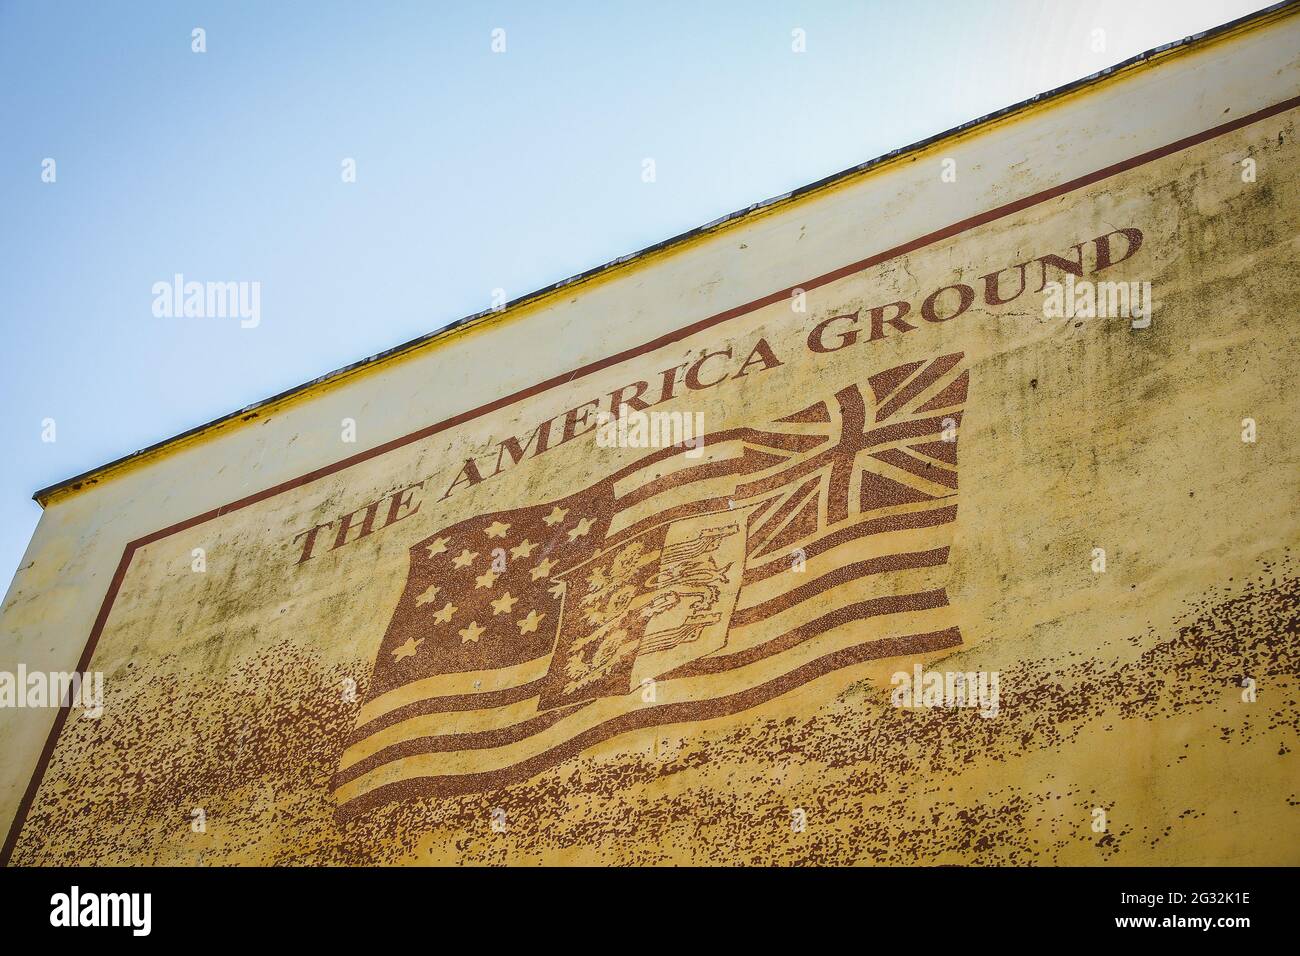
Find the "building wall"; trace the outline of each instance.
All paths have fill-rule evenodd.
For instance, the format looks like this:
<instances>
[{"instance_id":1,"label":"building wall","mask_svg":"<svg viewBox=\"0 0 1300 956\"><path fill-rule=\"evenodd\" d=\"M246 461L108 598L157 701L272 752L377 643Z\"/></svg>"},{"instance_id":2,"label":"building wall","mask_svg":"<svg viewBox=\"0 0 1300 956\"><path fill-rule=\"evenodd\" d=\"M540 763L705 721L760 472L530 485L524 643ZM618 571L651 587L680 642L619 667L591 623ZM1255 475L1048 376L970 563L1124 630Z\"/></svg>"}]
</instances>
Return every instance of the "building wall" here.
<instances>
[{"instance_id":1,"label":"building wall","mask_svg":"<svg viewBox=\"0 0 1300 956\"><path fill-rule=\"evenodd\" d=\"M1295 439L1297 164L1298 25L1289 10L1145 62L566 288L154 454L50 500L2 609L0 671L102 671L103 716L41 709L0 709L0 817L14 862L576 862L1295 863L1297 459ZM650 557L734 522L746 529L715 553L734 568L710 606L722 619L660 659L619 660L610 683L567 688L561 655L579 653L593 572L633 541ZM937 457L909 478L894 460L851 455L850 516L836 518L834 479L825 475L814 523L766 555L754 555L765 497L745 484L780 473L771 495L802 485L786 471L847 435L845 389L855 389L881 428L929 403L958 435L955 471ZM639 381L648 400L675 366L674 396L656 410L699 413L710 436L702 459L599 445L593 432L563 440L565 416ZM501 580L568 585L532 632L482 603L505 585L470 586L437 545L482 542L472 572L528 528L552 528L556 566L534 580L534 555L507 554ZM1078 263L1084 279L1150 283L1157 304L1149 329L1120 320L1046 318L1039 284L1067 273L1047 255ZM916 667L998 675L999 711L893 706L893 675ZM955 519L825 544L836 527L955 507ZM450 594L491 626L469 639L430 618ZM753 473L721 465L770 446L741 429L787 436L787 448ZM527 435L550 420L552 445L515 463L500 443ZM741 572L801 549L807 564L751 583ZM1014 291L1018 264L1028 263L1025 292L1000 305L986 300L990 273ZM934 369L935 384L891 411L899 387ZM871 310L902 300L909 315L872 332ZM658 479L672 487L635 508L626 494ZM946 550L939 564L901 567L898 555ZM863 468L894 482L861 493ZM720 466L700 483L682 477L709 463ZM557 653L530 657L533 642L550 639ZM341 440L343 419L356 421L356 443ZM340 516L355 528L334 548ZM899 483L923 498L889 498Z\"/></svg>"}]
</instances>

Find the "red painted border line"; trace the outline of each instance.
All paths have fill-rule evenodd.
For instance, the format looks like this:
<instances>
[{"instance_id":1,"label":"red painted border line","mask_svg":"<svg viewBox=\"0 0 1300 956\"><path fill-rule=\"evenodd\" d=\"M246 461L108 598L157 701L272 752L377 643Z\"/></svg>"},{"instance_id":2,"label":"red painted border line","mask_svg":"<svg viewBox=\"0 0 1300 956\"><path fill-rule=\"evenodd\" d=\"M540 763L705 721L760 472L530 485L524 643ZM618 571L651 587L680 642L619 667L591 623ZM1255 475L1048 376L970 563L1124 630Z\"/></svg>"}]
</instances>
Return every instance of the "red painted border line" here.
<instances>
[{"instance_id":1,"label":"red painted border line","mask_svg":"<svg viewBox=\"0 0 1300 956\"><path fill-rule=\"evenodd\" d=\"M792 296L796 288L808 291L1082 188L1300 106L1300 96L1292 97L1256 112L1181 139L955 223L813 279L732 308L549 379L277 485L141 537L127 544L78 664L78 671L86 671L132 556L138 548L329 475L625 361ZM66 705L59 711L0 854L0 867L8 864L70 710Z\"/></svg>"}]
</instances>

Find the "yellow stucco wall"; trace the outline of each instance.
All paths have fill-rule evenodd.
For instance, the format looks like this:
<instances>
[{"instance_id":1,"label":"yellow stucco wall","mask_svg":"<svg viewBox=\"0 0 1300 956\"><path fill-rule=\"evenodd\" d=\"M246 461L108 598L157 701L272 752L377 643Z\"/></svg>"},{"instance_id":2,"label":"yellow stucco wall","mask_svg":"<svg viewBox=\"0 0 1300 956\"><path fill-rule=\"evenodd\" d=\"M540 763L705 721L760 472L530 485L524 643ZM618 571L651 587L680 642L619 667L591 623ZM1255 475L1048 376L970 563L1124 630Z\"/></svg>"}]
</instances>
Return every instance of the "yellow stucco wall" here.
<instances>
[{"instance_id":1,"label":"yellow stucco wall","mask_svg":"<svg viewBox=\"0 0 1300 956\"><path fill-rule=\"evenodd\" d=\"M13 845L13 863L595 862L1122 863L1296 863L1300 835L1296 680L1300 459L1296 442L1300 207L1296 129L1300 29L1289 10L967 133L475 326L51 499L0 616L0 670L73 670L94 633L87 668L105 674L104 715L72 713L53 744ZM635 680L587 697L564 668L599 617L590 604L631 542L669 575L669 544L737 525L716 554L732 566L708 608L721 619L661 660L636 648ZM650 400L674 367L673 396L655 409L699 414L710 438L700 459L602 445L581 432L581 409L639 381ZM1039 282L1064 278L1063 260L1076 262L1085 279L1152 284L1153 321L1047 318ZM9 830L50 733L53 710L0 709L0 825ZM916 667L999 675L997 716L960 708L894 706L890 677ZM853 388L865 404L867 430L933 417L941 423L847 449L850 515L836 516L833 468L797 470L849 434ZM813 523L761 555L759 510L819 474ZM773 446L746 430L806 438L808 449L686 482L683 474ZM500 444L551 421L550 449L513 463ZM957 436L955 469L936 445L914 474L884 453L942 440ZM335 547L340 517L375 502L375 518ZM871 310L902 301L909 314L872 332ZM909 528L906 516L956 507L953 519ZM828 545L828 535L877 520L882 530ZM941 552L943 560L899 568L897 555ZM985 277L1000 271L1005 304L990 304ZM671 487L638 505L634 490L657 480ZM305 531L328 522L304 560ZM342 420L356 421L357 442L341 441ZM778 559L790 567L764 576L752 569ZM863 469L893 482L864 489ZM530 601L542 622L521 625ZM955 318L963 285L974 297Z\"/></svg>"}]
</instances>

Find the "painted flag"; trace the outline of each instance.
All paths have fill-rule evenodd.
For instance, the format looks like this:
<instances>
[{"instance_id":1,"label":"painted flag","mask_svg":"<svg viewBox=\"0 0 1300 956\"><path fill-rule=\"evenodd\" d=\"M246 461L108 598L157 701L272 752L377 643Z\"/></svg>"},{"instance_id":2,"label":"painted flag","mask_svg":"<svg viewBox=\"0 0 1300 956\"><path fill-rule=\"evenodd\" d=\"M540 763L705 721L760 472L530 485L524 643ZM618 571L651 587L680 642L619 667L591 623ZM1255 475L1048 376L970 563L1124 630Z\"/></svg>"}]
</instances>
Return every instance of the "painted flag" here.
<instances>
[{"instance_id":1,"label":"painted flag","mask_svg":"<svg viewBox=\"0 0 1300 956\"><path fill-rule=\"evenodd\" d=\"M957 438L969 382L959 353L890 368L771 423L707 433L703 449L661 448L576 493L537 505L473 517L449 526L412 547L408 580L378 652L367 694L332 784L342 817L399 800L482 791L525 780L604 740L644 727L731 715L778 697L816 678L858 663L951 648L962 643L945 591L957 491Z\"/></svg>"}]
</instances>

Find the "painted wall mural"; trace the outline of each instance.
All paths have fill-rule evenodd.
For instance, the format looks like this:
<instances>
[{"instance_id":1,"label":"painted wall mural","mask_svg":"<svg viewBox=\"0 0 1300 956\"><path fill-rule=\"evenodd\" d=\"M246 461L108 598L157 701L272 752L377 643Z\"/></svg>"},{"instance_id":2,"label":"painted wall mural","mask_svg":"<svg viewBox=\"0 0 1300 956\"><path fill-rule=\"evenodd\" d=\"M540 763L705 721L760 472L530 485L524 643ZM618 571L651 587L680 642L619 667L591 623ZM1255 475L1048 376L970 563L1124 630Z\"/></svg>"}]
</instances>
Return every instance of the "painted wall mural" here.
<instances>
[{"instance_id":1,"label":"painted wall mural","mask_svg":"<svg viewBox=\"0 0 1300 956\"><path fill-rule=\"evenodd\" d=\"M864 261L807 262L808 282L647 343L643 348L360 455L341 453L312 473L129 544L84 657L105 679L104 713L63 712L5 849L14 863L1298 863L1300 787L1297 783L1300 451L1297 441L1299 167L1292 102ZM1247 154L1274 172L1266 189L1243 184L1235 162ZM503 362L513 361L507 324L497 330Z\"/></svg>"}]
</instances>

